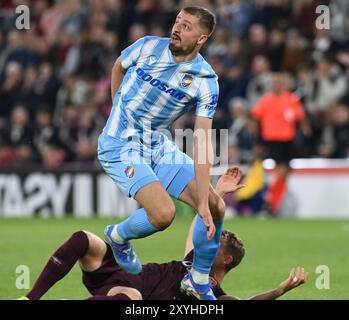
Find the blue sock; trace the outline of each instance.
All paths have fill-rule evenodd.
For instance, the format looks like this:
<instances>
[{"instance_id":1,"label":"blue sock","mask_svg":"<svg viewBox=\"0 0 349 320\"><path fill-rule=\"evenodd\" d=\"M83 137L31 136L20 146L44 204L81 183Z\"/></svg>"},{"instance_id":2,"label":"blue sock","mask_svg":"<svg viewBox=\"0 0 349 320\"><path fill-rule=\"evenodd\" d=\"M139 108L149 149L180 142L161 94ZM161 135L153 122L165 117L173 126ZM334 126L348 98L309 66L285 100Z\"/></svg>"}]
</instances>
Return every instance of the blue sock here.
<instances>
[{"instance_id":1,"label":"blue sock","mask_svg":"<svg viewBox=\"0 0 349 320\"><path fill-rule=\"evenodd\" d=\"M209 274L213 263L218 251L220 245L220 241L223 225L223 221L214 221L216 232L213 239L209 241L207 238L207 229L201 217L198 215L194 226L193 235L194 252L193 267L194 270L205 274Z\"/></svg>"},{"instance_id":2,"label":"blue sock","mask_svg":"<svg viewBox=\"0 0 349 320\"><path fill-rule=\"evenodd\" d=\"M146 212L144 208L140 208L133 214L117 226L117 231L121 238L125 240L125 241L133 239L143 238L152 234L159 230L150 223Z\"/></svg>"}]
</instances>

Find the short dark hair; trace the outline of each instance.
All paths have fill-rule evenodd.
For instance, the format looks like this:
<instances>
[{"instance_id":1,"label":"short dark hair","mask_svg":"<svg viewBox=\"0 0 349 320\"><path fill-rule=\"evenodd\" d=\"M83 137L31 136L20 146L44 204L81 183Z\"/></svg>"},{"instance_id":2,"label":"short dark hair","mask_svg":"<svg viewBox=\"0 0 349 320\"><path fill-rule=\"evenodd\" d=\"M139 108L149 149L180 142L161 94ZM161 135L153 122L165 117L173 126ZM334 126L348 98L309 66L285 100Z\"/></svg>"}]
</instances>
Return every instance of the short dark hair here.
<instances>
[{"instance_id":1,"label":"short dark hair","mask_svg":"<svg viewBox=\"0 0 349 320\"><path fill-rule=\"evenodd\" d=\"M213 33L216 23L216 16L212 12L205 8L197 6L189 6L184 8L181 10L191 15L195 16L200 19L199 20L200 25L205 28L208 32L208 36L209 36Z\"/></svg>"},{"instance_id":2,"label":"short dark hair","mask_svg":"<svg viewBox=\"0 0 349 320\"><path fill-rule=\"evenodd\" d=\"M227 266L227 271L231 270L231 269L237 267L235 266L239 265L245 254L245 250L244 245L241 239L234 233L227 230L223 230L221 237L221 245L224 252L231 255L233 257L233 261L228 265Z\"/></svg>"}]
</instances>

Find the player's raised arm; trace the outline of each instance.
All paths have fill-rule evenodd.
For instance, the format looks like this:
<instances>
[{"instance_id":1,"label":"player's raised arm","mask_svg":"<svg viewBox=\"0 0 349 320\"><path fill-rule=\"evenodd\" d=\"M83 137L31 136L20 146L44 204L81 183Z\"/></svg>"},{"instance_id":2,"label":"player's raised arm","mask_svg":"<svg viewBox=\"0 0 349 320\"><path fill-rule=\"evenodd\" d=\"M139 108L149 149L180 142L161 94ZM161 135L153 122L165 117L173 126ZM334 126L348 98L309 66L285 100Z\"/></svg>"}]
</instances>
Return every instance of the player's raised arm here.
<instances>
[{"instance_id":1,"label":"player's raised arm","mask_svg":"<svg viewBox=\"0 0 349 320\"><path fill-rule=\"evenodd\" d=\"M123 80L125 72L124 68L122 67L121 60L121 56L119 56L115 62L112 69L111 80L111 96L112 100L113 100Z\"/></svg>"},{"instance_id":2,"label":"player's raised arm","mask_svg":"<svg viewBox=\"0 0 349 320\"><path fill-rule=\"evenodd\" d=\"M289 291L298 287L303 284L307 282L308 278L308 273L302 267L292 268L288 278L280 283L278 287L270 291L263 293L259 294L248 299L249 300L275 300ZM236 297L228 295L218 297L219 300L235 300L240 299Z\"/></svg>"},{"instance_id":3,"label":"player's raised arm","mask_svg":"<svg viewBox=\"0 0 349 320\"><path fill-rule=\"evenodd\" d=\"M245 184L240 184L240 180L241 180L243 174L241 170L238 166L236 166L226 170L225 174L221 176L217 182L215 189L218 195L222 198L228 193L237 191L237 190L245 187Z\"/></svg>"},{"instance_id":4,"label":"player's raised arm","mask_svg":"<svg viewBox=\"0 0 349 320\"><path fill-rule=\"evenodd\" d=\"M275 289L249 298L249 300L275 300L289 291L307 282L308 278L308 272L306 272L303 267L299 267L291 269L290 273L287 279L280 283L278 287Z\"/></svg>"},{"instance_id":5,"label":"player's raised arm","mask_svg":"<svg viewBox=\"0 0 349 320\"><path fill-rule=\"evenodd\" d=\"M210 179L210 170L213 160L213 155L211 137L212 119L204 117L197 116L195 124L194 143L194 163L197 186L198 212L207 228L207 237L210 241L215 233L215 227L209 207L208 203Z\"/></svg>"}]
</instances>

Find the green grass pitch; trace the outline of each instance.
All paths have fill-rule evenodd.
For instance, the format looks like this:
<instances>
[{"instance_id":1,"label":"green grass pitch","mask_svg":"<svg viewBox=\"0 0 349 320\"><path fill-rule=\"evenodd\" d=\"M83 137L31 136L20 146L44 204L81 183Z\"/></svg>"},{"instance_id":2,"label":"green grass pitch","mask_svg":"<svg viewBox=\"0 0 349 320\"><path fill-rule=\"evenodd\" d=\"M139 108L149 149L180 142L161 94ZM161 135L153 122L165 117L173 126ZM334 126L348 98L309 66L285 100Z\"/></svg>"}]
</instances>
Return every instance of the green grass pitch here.
<instances>
[{"instance_id":1,"label":"green grass pitch","mask_svg":"<svg viewBox=\"0 0 349 320\"><path fill-rule=\"evenodd\" d=\"M281 281L286 278L291 267L303 266L311 274L307 284L286 294L282 299L349 299L349 278L348 274L349 258L348 250L349 240L349 221L337 220L323 220L309 221L274 219L235 218L225 220L225 228L236 232L243 239L247 252L246 256L242 263L227 276L222 286L226 292L243 298L247 298L258 293L272 289ZM106 225L118 220L95 219L75 219L71 218L57 219L0 219L0 299L14 299L25 294L28 290L20 290L16 288L16 266L25 265L30 268L30 286L32 286L36 278L52 252L76 230L84 229L94 232L101 236ZM136 250L142 262L164 262L182 258L186 234L192 218L187 214L176 218L173 224L165 231L144 239L133 241ZM58 283L45 295L42 299L83 299L90 296L81 283L81 272L76 265L69 275ZM330 289L320 289L316 287L317 281L322 282L317 278L322 275L315 272L318 265L325 265L329 267L330 273Z\"/></svg>"}]
</instances>

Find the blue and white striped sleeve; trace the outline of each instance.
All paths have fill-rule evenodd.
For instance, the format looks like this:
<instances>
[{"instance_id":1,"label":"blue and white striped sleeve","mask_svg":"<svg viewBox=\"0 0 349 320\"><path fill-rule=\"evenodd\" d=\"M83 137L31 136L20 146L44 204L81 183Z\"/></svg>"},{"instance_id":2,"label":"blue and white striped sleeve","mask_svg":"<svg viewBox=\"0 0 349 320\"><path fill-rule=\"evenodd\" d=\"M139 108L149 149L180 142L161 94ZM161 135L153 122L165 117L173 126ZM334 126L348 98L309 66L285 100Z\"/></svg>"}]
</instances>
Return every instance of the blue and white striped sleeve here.
<instances>
[{"instance_id":1,"label":"blue and white striped sleeve","mask_svg":"<svg viewBox=\"0 0 349 320\"><path fill-rule=\"evenodd\" d=\"M143 46L147 39L147 37L142 37L126 48L121 52L121 63L122 67L126 70L137 63L137 61L140 56L141 50Z\"/></svg>"},{"instance_id":2,"label":"blue and white striped sleeve","mask_svg":"<svg viewBox=\"0 0 349 320\"><path fill-rule=\"evenodd\" d=\"M217 80L217 77L213 77L215 78L204 79L200 87L200 91L199 96L197 100L196 106L196 110L195 112L196 116L200 116L209 118L213 119L216 109L218 100L219 92L219 88Z\"/></svg>"}]
</instances>

